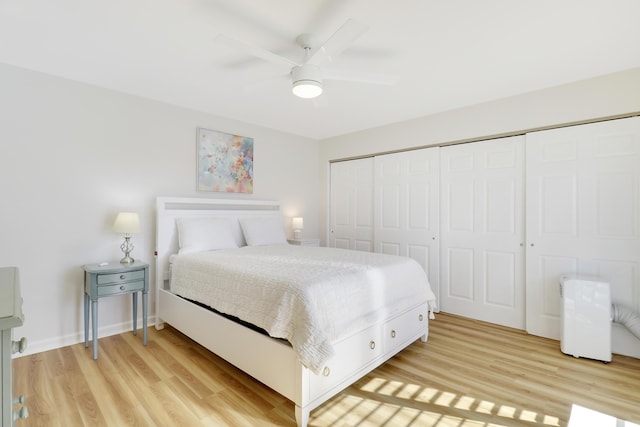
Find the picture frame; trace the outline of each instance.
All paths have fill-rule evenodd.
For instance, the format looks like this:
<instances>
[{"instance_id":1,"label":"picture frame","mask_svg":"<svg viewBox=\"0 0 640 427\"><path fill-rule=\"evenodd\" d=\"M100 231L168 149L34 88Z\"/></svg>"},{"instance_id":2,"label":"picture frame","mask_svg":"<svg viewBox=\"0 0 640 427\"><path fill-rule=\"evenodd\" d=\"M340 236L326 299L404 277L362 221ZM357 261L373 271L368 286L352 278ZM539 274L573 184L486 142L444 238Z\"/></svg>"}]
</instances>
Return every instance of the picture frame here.
<instances>
[{"instance_id":1,"label":"picture frame","mask_svg":"<svg viewBox=\"0 0 640 427\"><path fill-rule=\"evenodd\" d=\"M220 192L253 194L253 138L198 127L197 134L197 190L205 192Z\"/></svg>"}]
</instances>

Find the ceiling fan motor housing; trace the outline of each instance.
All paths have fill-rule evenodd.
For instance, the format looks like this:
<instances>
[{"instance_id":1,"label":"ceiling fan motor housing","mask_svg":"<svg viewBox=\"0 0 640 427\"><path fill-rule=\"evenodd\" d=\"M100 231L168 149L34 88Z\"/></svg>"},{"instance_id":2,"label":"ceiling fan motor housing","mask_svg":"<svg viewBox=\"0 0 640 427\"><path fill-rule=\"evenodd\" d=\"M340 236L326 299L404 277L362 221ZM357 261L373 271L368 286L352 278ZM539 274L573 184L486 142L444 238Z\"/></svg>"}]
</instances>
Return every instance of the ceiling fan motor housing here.
<instances>
[{"instance_id":1,"label":"ceiling fan motor housing","mask_svg":"<svg viewBox=\"0 0 640 427\"><path fill-rule=\"evenodd\" d=\"M296 66L292 68L291 73L292 80L294 84L300 82L304 81L315 82L318 84L322 85L322 73L320 67L312 64L305 64L300 66Z\"/></svg>"}]
</instances>

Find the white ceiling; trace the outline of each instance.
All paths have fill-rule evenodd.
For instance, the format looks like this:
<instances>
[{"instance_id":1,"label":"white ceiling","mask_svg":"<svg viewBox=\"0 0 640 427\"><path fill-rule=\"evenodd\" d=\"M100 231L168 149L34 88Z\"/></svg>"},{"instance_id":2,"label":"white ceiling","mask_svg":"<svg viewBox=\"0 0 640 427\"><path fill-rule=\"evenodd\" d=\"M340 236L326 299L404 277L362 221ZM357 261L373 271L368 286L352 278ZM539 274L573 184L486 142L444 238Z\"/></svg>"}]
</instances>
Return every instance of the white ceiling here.
<instances>
[{"instance_id":1,"label":"white ceiling","mask_svg":"<svg viewBox=\"0 0 640 427\"><path fill-rule=\"evenodd\" d=\"M321 139L640 66L640 0L627 0L269 0L0 0L0 62L59 76L316 139ZM324 41L350 17L370 28L329 65L336 70L383 73L399 76L395 86L326 80L324 94L315 100L303 100L292 95L286 69L233 50L213 39L219 32L300 61L303 53L294 40L299 33L311 32Z\"/></svg>"}]
</instances>

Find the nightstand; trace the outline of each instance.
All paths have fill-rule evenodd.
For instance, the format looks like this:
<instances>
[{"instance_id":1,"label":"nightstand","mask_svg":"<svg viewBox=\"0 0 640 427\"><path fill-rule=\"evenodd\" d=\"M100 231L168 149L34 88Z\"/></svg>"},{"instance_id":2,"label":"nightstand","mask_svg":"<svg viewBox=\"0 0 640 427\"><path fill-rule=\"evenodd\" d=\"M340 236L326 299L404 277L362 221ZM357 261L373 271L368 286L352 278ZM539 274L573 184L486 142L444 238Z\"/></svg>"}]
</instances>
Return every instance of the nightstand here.
<instances>
[{"instance_id":1,"label":"nightstand","mask_svg":"<svg viewBox=\"0 0 640 427\"><path fill-rule=\"evenodd\" d=\"M304 238L302 239L288 239L287 241L289 244L302 246L319 247L320 245L320 239L316 238Z\"/></svg>"},{"instance_id":2,"label":"nightstand","mask_svg":"<svg viewBox=\"0 0 640 427\"><path fill-rule=\"evenodd\" d=\"M91 311L93 350L93 360L97 359L98 355L97 335L98 315L98 299L105 297L132 293L133 303L133 333L137 336L137 310L138 292L142 292L143 320L143 344L147 346L147 323L149 279L149 264L140 261L136 261L130 264L124 264L117 262L102 264L89 264L81 266L85 272L84 297L84 327L85 347L88 347L89 311Z\"/></svg>"}]
</instances>

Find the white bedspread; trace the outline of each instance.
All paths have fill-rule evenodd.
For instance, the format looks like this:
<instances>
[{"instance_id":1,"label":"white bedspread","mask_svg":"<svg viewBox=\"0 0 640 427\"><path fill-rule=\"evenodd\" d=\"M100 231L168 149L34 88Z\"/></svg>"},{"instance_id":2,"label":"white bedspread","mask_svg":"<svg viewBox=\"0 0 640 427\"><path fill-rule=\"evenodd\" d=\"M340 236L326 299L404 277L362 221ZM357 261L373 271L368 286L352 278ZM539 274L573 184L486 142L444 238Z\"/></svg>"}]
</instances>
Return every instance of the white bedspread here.
<instances>
[{"instance_id":1,"label":"white bedspread","mask_svg":"<svg viewBox=\"0 0 640 427\"><path fill-rule=\"evenodd\" d=\"M333 354L332 341L383 319L410 306L423 302L436 303L425 273L417 262L409 258L372 253L329 248L306 247L283 244L282 245L258 246L174 256L172 264L171 291L183 297L198 301L226 314L232 315L265 329L271 337L288 339L302 363L316 374L320 373Z\"/></svg>"}]
</instances>

